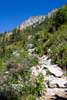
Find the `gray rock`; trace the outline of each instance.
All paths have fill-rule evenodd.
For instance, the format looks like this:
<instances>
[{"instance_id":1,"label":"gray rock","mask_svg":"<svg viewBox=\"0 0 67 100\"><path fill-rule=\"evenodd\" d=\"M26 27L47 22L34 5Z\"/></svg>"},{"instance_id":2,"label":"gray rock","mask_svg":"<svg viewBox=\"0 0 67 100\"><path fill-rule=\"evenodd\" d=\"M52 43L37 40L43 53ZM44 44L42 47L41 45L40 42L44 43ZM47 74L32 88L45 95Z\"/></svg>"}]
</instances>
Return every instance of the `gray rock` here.
<instances>
[{"instance_id":1,"label":"gray rock","mask_svg":"<svg viewBox=\"0 0 67 100\"><path fill-rule=\"evenodd\" d=\"M41 64L47 65L51 65L51 59L49 59L47 58L49 57L44 55L43 57L39 58L39 64L40 64L43 65Z\"/></svg>"},{"instance_id":2,"label":"gray rock","mask_svg":"<svg viewBox=\"0 0 67 100\"><path fill-rule=\"evenodd\" d=\"M30 49L34 48L34 44L29 44L28 43L27 48Z\"/></svg>"},{"instance_id":3,"label":"gray rock","mask_svg":"<svg viewBox=\"0 0 67 100\"><path fill-rule=\"evenodd\" d=\"M66 93L67 89L67 88L63 89L64 88L52 88L54 89L47 88L46 91L47 97L49 95L53 96L56 95L61 97L65 97L67 92Z\"/></svg>"},{"instance_id":4,"label":"gray rock","mask_svg":"<svg viewBox=\"0 0 67 100\"><path fill-rule=\"evenodd\" d=\"M46 89L46 93L40 97L35 100L62 100L60 99L64 100L67 100L66 97L67 99L67 94L66 96L67 91L66 93L67 89L65 88L66 89L60 88L62 89L56 88L52 89L48 88ZM56 98L56 96L59 97L61 98ZM65 99L63 99L63 98L64 98Z\"/></svg>"},{"instance_id":5,"label":"gray rock","mask_svg":"<svg viewBox=\"0 0 67 100\"><path fill-rule=\"evenodd\" d=\"M28 53L34 53L35 52L35 48L31 49L28 49Z\"/></svg>"},{"instance_id":6,"label":"gray rock","mask_svg":"<svg viewBox=\"0 0 67 100\"><path fill-rule=\"evenodd\" d=\"M49 65L41 64L43 65L39 65L44 69L47 69L50 73L57 77L62 77L63 75L64 74L62 69L56 65Z\"/></svg>"},{"instance_id":7,"label":"gray rock","mask_svg":"<svg viewBox=\"0 0 67 100\"><path fill-rule=\"evenodd\" d=\"M39 59L39 63L42 68L44 68L48 69L49 72L57 77L59 77L63 76L64 72L63 74L63 71L59 66L51 64L51 59L48 59L48 56L45 56L45 55Z\"/></svg>"},{"instance_id":8,"label":"gray rock","mask_svg":"<svg viewBox=\"0 0 67 100\"><path fill-rule=\"evenodd\" d=\"M62 69L56 65L48 65L50 66L45 66L48 68L49 72L50 72L56 76L57 77L62 77L63 75L64 74Z\"/></svg>"},{"instance_id":9,"label":"gray rock","mask_svg":"<svg viewBox=\"0 0 67 100\"><path fill-rule=\"evenodd\" d=\"M46 70L42 70L41 72L44 76L45 78L46 74Z\"/></svg>"},{"instance_id":10,"label":"gray rock","mask_svg":"<svg viewBox=\"0 0 67 100\"><path fill-rule=\"evenodd\" d=\"M17 51L13 51L13 55L17 57L21 56L19 55L21 54Z\"/></svg>"},{"instance_id":11,"label":"gray rock","mask_svg":"<svg viewBox=\"0 0 67 100\"><path fill-rule=\"evenodd\" d=\"M4 72L5 75L8 75L9 73L9 71Z\"/></svg>"},{"instance_id":12,"label":"gray rock","mask_svg":"<svg viewBox=\"0 0 67 100\"><path fill-rule=\"evenodd\" d=\"M57 78L53 76L48 76L50 77L47 77L49 87L52 88L66 88L67 86L66 87L67 81L66 77L58 78Z\"/></svg>"},{"instance_id":13,"label":"gray rock","mask_svg":"<svg viewBox=\"0 0 67 100\"><path fill-rule=\"evenodd\" d=\"M20 25L19 29L22 30L22 29L26 29L26 28L35 24L35 26L38 22L39 24L45 20L45 16L33 16L31 17Z\"/></svg>"},{"instance_id":14,"label":"gray rock","mask_svg":"<svg viewBox=\"0 0 67 100\"><path fill-rule=\"evenodd\" d=\"M45 77L46 75L46 70L43 70L42 67L41 69L39 65L35 66L34 65L31 69L32 71L32 75L38 76L41 72Z\"/></svg>"}]
</instances>

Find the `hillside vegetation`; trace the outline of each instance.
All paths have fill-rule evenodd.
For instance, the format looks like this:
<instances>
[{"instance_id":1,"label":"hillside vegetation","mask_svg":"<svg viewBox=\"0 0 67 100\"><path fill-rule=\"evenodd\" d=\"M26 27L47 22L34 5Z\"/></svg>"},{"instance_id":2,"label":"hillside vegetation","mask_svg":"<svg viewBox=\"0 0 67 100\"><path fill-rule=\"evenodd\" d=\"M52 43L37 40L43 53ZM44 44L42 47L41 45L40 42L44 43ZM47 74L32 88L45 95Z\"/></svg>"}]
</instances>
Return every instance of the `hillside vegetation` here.
<instances>
[{"instance_id":1,"label":"hillside vegetation","mask_svg":"<svg viewBox=\"0 0 67 100\"><path fill-rule=\"evenodd\" d=\"M21 53L21 50L23 54L27 55L27 44L31 43L30 42L34 44L36 49L36 53L40 55L40 56L44 54L48 54L53 60L53 62L58 64L62 67L66 67L67 65L67 5L64 6L57 11L56 11L49 19L47 15L45 21L40 24L37 23L36 27L30 26L32 27L29 27L24 30L15 29L11 32L13 32L13 34L9 35L9 33L4 33L4 34L0 36L0 58L1 58L0 62L7 60L6 61L8 60L6 59L11 59L11 58L13 55L13 51L15 51L15 50ZM31 36L31 39L28 39L29 36Z\"/></svg>"},{"instance_id":2,"label":"hillside vegetation","mask_svg":"<svg viewBox=\"0 0 67 100\"><path fill-rule=\"evenodd\" d=\"M11 72L10 68L16 68L11 71L13 71L12 74L8 75L11 77L7 77L7 80L4 84L3 82L3 87L1 87L1 93L4 93L5 91L5 98L10 92L12 93L11 96L14 96L12 97L11 98L9 94L9 98L6 100L20 100L21 95L21 91L23 90L23 96L24 100L35 100L36 97L41 95L43 91L43 76L41 75L38 76L34 83L30 82L32 80L28 79L30 78L30 68L38 64L38 58L34 56L32 57L31 58L28 54L28 44L34 44L35 50L35 54L39 55L40 56L47 55L52 59L52 63L59 65L66 73L67 71L67 4L52 14L50 18L47 15L45 19L42 23L36 23L36 25L33 25L22 30L18 29L17 28L12 31L12 34L5 32L5 33L0 35L0 74L2 75L5 71L9 70ZM10 89L12 83L17 84L19 83L23 85L21 89L22 89L18 94L18 90L15 94L15 90L14 93L11 87ZM14 72L18 65L23 66L23 69L18 72ZM17 77L22 77L22 82L21 79L20 79ZM7 89L5 88L6 86L7 88ZM21 70L21 67L20 68Z\"/></svg>"}]
</instances>

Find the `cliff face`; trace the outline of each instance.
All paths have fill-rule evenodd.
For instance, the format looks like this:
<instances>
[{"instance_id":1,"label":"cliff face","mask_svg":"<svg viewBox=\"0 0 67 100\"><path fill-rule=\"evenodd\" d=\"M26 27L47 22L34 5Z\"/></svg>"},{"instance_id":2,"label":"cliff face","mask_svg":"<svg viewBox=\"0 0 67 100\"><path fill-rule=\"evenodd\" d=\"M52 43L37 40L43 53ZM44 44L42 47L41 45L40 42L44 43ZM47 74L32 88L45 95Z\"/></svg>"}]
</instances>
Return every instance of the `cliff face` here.
<instances>
[{"instance_id":1,"label":"cliff face","mask_svg":"<svg viewBox=\"0 0 67 100\"><path fill-rule=\"evenodd\" d=\"M45 16L33 16L31 17L27 20L21 24L19 28L21 29L19 30L26 29L28 27L33 25L39 23L39 24L45 20Z\"/></svg>"},{"instance_id":2,"label":"cliff face","mask_svg":"<svg viewBox=\"0 0 67 100\"><path fill-rule=\"evenodd\" d=\"M20 30L25 29L28 27L33 25L33 26L37 24L38 23L39 24L43 22L44 21L45 21L46 16L44 15L42 16L32 16L30 17L22 23L19 27ZM52 10L51 12L49 12L47 17L49 18L53 16L53 14L58 10L56 9Z\"/></svg>"}]
</instances>

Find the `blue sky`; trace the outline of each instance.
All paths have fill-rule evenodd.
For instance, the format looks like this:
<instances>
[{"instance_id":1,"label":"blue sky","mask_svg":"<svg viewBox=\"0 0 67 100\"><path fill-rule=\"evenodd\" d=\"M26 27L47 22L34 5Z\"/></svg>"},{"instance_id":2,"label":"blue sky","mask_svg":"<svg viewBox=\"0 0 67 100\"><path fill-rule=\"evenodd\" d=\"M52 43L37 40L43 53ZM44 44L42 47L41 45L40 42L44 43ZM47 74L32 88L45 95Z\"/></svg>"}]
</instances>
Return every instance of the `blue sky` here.
<instances>
[{"instance_id":1,"label":"blue sky","mask_svg":"<svg viewBox=\"0 0 67 100\"><path fill-rule=\"evenodd\" d=\"M53 9L55 8L59 8L65 4L67 4L67 0L0 0L0 33L5 31L9 31L21 24L24 20L31 16L40 15L45 15Z\"/></svg>"}]
</instances>

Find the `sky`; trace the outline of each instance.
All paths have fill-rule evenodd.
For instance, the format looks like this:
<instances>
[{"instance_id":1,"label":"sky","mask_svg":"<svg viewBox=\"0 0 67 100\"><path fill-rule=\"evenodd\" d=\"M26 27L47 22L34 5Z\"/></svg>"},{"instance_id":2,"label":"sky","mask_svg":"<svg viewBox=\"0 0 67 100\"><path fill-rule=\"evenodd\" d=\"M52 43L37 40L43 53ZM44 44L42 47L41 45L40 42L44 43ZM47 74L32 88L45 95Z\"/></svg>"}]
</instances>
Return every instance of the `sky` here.
<instances>
[{"instance_id":1,"label":"sky","mask_svg":"<svg viewBox=\"0 0 67 100\"><path fill-rule=\"evenodd\" d=\"M0 0L0 33L7 31L10 31L20 25L24 20L29 19L27 18L31 16L42 15L47 15L48 13L49 12L55 8L59 8L63 6L65 4L67 4L67 0Z\"/></svg>"}]
</instances>

